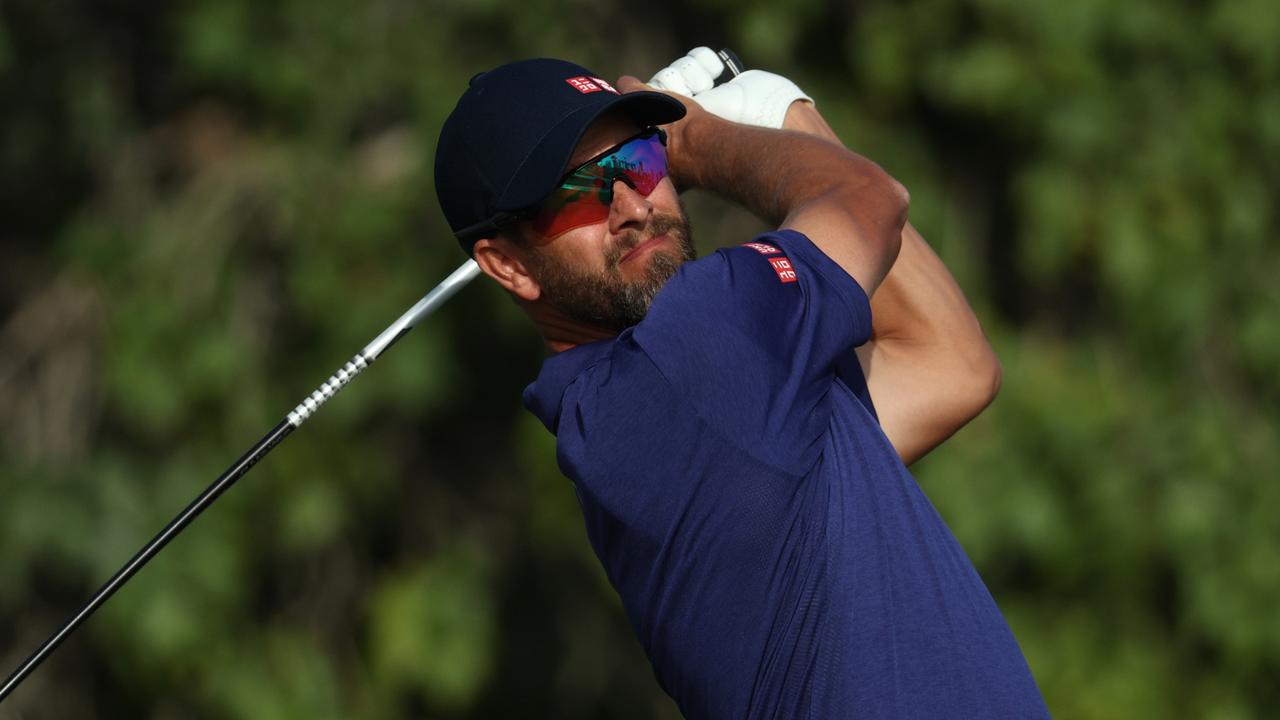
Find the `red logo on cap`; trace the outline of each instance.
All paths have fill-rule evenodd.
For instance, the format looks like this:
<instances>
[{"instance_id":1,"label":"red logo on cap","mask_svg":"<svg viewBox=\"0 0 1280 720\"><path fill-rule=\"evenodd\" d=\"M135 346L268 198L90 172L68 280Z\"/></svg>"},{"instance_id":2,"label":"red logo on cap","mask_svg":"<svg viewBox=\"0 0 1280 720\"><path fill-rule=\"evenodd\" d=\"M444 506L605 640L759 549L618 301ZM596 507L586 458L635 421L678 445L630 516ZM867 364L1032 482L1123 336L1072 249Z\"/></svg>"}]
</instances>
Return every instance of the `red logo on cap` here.
<instances>
[{"instance_id":1,"label":"red logo on cap","mask_svg":"<svg viewBox=\"0 0 1280 720\"><path fill-rule=\"evenodd\" d=\"M599 78L586 76L576 76L578 77L567 78L566 82L583 94L598 92L603 90L615 94L621 94L605 80Z\"/></svg>"},{"instance_id":2,"label":"red logo on cap","mask_svg":"<svg viewBox=\"0 0 1280 720\"><path fill-rule=\"evenodd\" d=\"M786 283L797 282L798 278L794 268L789 259L785 257L769 257L768 260L773 267L780 281Z\"/></svg>"}]
</instances>

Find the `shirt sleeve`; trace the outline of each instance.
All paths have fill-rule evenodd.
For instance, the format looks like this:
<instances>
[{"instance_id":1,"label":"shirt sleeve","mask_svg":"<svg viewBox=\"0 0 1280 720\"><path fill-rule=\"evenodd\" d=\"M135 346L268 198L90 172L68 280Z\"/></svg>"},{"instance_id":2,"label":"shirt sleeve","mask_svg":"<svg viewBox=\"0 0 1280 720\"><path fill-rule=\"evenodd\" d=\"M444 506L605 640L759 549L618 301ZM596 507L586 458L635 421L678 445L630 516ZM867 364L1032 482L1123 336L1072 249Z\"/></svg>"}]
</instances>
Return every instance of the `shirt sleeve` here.
<instances>
[{"instance_id":1,"label":"shirt sleeve","mask_svg":"<svg viewBox=\"0 0 1280 720\"><path fill-rule=\"evenodd\" d=\"M796 472L805 472L816 458L819 442L828 424L827 398L838 374L854 355L854 348L868 341L872 329L868 298L857 282L798 231L784 230L762 235L750 243L726 249L684 266L661 290L644 321L634 329L634 339L674 387L693 404L704 420L763 460Z\"/></svg>"}]
</instances>

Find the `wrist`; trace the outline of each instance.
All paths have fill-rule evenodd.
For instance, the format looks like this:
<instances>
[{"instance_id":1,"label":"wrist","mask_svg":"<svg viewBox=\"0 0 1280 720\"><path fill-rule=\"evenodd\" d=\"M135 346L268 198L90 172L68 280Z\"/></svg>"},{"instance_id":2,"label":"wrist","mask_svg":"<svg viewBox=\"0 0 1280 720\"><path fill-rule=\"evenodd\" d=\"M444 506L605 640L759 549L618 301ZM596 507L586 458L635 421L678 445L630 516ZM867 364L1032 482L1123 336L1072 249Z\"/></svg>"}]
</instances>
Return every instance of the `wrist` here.
<instances>
[{"instance_id":1,"label":"wrist","mask_svg":"<svg viewBox=\"0 0 1280 720\"><path fill-rule=\"evenodd\" d=\"M811 100L799 99L792 102L786 114L782 129L814 136L837 142L840 142L833 130L818 111Z\"/></svg>"},{"instance_id":2,"label":"wrist","mask_svg":"<svg viewBox=\"0 0 1280 720\"><path fill-rule=\"evenodd\" d=\"M707 113L691 113L687 118L672 126L668 131L668 172L678 190L683 191L688 189L705 187L706 175L707 151L726 127L732 124Z\"/></svg>"}]
</instances>

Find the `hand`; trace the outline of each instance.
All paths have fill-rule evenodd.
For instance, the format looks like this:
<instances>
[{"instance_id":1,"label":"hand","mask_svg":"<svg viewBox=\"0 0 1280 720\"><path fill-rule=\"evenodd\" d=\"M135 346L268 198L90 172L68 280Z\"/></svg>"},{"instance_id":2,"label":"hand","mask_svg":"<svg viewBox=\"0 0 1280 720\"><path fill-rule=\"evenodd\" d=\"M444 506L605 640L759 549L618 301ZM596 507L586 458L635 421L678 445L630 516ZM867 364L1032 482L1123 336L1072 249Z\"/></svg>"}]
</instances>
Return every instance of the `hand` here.
<instances>
[{"instance_id":1,"label":"hand","mask_svg":"<svg viewBox=\"0 0 1280 720\"><path fill-rule=\"evenodd\" d=\"M677 189L682 191L696 184L696 174L693 160L686 149L693 145L687 140L691 132L708 123L720 122L689 97L650 86L631 76L623 76L618 79L617 88L624 93L643 91L662 92L680 101L686 108L686 116L679 121L662 126L667 135L668 173Z\"/></svg>"},{"instance_id":2,"label":"hand","mask_svg":"<svg viewBox=\"0 0 1280 720\"><path fill-rule=\"evenodd\" d=\"M841 140L811 102L793 102L786 114L783 129L819 137L843 145Z\"/></svg>"},{"instance_id":3,"label":"hand","mask_svg":"<svg viewBox=\"0 0 1280 720\"><path fill-rule=\"evenodd\" d=\"M657 89L692 97L709 112L729 121L776 129L783 127L789 109L796 100L813 102L795 83L782 76L759 70L748 70L721 86L714 86L714 81L726 71L723 62L715 52L700 46L657 73L649 83Z\"/></svg>"}]
</instances>

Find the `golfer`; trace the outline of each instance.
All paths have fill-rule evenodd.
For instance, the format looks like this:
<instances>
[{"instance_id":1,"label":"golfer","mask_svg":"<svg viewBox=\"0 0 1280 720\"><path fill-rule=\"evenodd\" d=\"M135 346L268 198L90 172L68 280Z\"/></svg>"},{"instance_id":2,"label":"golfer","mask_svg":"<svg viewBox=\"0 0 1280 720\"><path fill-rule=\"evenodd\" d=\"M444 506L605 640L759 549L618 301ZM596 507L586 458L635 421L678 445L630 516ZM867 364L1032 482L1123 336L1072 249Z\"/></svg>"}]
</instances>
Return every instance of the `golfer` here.
<instances>
[{"instance_id":1,"label":"golfer","mask_svg":"<svg viewBox=\"0 0 1280 720\"><path fill-rule=\"evenodd\" d=\"M525 404L556 436L558 463L577 491L588 535L663 686L688 718L1040 718L1049 715L1019 647L972 564L906 469L988 405L999 384L999 366L958 286L907 221L908 193L877 165L840 145L811 102L786 78L752 70L714 89L715 54L701 47L657 75L664 94L626 76L615 85L569 61L541 59L510 63L474 77L440 132L435 183L445 215L464 249L528 314L553 352L523 396ZM698 260L678 192L699 187L740 204L778 229L756 237L742 237Z\"/></svg>"}]
</instances>

